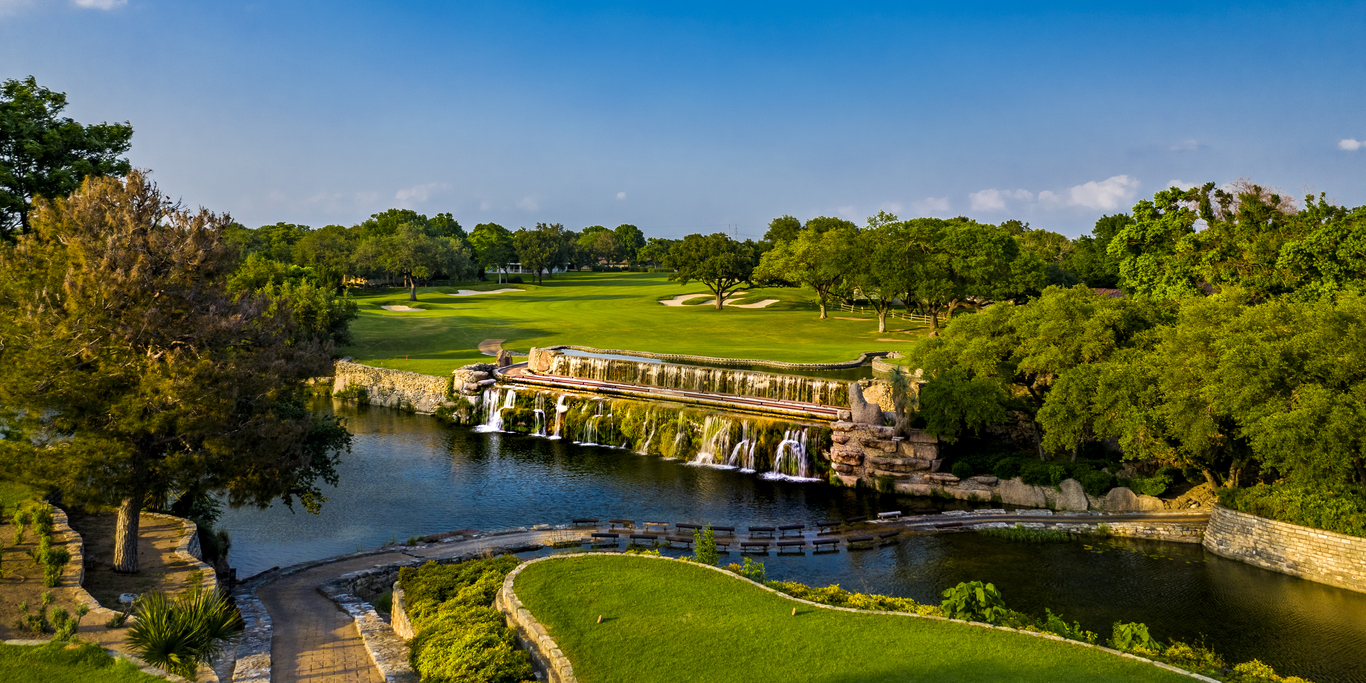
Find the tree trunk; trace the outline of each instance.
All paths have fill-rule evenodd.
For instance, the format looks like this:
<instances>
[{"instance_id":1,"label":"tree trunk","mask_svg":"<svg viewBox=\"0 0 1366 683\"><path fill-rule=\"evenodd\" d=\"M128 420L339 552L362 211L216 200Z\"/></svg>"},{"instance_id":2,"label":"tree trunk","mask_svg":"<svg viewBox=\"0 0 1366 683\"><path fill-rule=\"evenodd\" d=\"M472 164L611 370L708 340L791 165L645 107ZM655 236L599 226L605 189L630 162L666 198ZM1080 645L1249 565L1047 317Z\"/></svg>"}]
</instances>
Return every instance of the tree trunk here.
<instances>
[{"instance_id":1,"label":"tree trunk","mask_svg":"<svg viewBox=\"0 0 1366 683\"><path fill-rule=\"evenodd\" d=\"M138 542L140 515L145 493L139 488L122 501L118 513L115 534L115 542L113 566L114 571L122 573L135 573L139 570L138 559Z\"/></svg>"},{"instance_id":2,"label":"tree trunk","mask_svg":"<svg viewBox=\"0 0 1366 683\"><path fill-rule=\"evenodd\" d=\"M878 310L878 333L886 333L886 316L890 307L880 307Z\"/></svg>"},{"instance_id":3,"label":"tree trunk","mask_svg":"<svg viewBox=\"0 0 1366 683\"><path fill-rule=\"evenodd\" d=\"M417 301L416 296L416 292L417 286L415 278L409 278L410 288L410 301L415 302Z\"/></svg>"},{"instance_id":4,"label":"tree trunk","mask_svg":"<svg viewBox=\"0 0 1366 683\"><path fill-rule=\"evenodd\" d=\"M724 295L723 290L717 289L713 291L715 291L715 310L719 311L723 310L723 297Z\"/></svg>"},{"instance_id":5,"label":"tree trunk","mask_svg":"<svg viewBox=\"0 0 1366 683\"><path fill-rule=\"evenodd\" d=\"M827 307L826 302L823 298L819 303L820 311L820 319L827 319Z\"/></svg>"},{"instance_id":6,"label":"tree trunk","mask_svg":"<svg viewBox=\"0 0 1366 683\"><path fill-rule=\"evenodd\" d=\"M1216 476L1209 468L1202 468L1202 472L1206 479L1207 483L1209 483L1211 487L1216 489L1220 487L1221 485Z\"/></svg>"}]
</instances>

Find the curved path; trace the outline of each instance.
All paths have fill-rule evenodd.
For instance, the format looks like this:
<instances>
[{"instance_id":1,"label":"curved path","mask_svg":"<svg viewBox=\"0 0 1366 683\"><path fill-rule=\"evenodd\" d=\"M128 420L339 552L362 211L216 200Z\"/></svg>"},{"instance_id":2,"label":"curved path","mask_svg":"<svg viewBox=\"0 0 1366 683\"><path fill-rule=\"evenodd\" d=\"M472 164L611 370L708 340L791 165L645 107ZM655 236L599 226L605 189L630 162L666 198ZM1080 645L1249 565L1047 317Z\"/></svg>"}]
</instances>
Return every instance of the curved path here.
<instances>
[{"instance_id":1,"label":"curved path","mask_svg":"<svg viewBox=\"0 0 1366 683\"><path fill-rule=\"evenodd\" d=\"M556 532L531 531L445 543L364 556L315 566L268 582L255 591L270 615L273 627L271 643L271 680L275 683L382 683L384 679L368 654L352 617L317 590L318 586L343 574L418 558L440 560L492 548L541 543L555 537Z\"/></svg>"}]
</instances>

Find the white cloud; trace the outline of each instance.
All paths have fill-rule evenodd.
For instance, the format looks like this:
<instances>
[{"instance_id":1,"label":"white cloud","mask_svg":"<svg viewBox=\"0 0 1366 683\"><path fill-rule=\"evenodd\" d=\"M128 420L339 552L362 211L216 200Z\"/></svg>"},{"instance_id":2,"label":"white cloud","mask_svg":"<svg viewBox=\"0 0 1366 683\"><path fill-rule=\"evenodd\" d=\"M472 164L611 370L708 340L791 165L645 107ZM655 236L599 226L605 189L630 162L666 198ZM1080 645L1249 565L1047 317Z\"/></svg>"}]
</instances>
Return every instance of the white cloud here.
<instances>
[{"instance_id":1,"label":"white cloud","mask_svg":"<svg viewBox=\"0 0 1366 683\"><path fill-rule=\"evenodd\" d=\"M79 7L90 9L109 10L115 9L126 5L127 0L73 0L73 4Z\"/></svg>"},{"instance_id":2,"label":"white cloud","mask_svg":"<svg viewBox=\"0 0 1366 683\"><path fill-rule=\"evenodd\" d=\"M618 192L615 197L619 200L624 200L626 197L626 193L624 192Z\"/></svg>"},{"instance_id":3,"label":"white cloud","mask_svg":"<svg viewBox=\"0 0 1366 683\"><path fill-rule=\"evenodd\" d=\"M535 198L531 196L527 196L518 202L517 206L522 209L528 211L534 211L538 210L539 206Z\"/></svg>"},{"instance_id":4,"label":"white cloud","mask_svg":"<svg viewBox=\"0 0 1366 683\"><path fill-rule=\"evenodd\" d=\"M0 16L4 16L19 13L33 4L31 0L0 0Z\"/></svg>"},{"instance_id":5,"label":"white cloud","mask_svg":"<svg viewBox=\"0 0 1366 683\"><path fill-rule=\"evenodd\" d=\"M1366 141L1361 141L1350 138L1342 139L1338 144L1339 148L1346 151L1355 151L1366 148Z\"/></svg>"},{"instance_id":6,"label":"white cloud","mask_svg":"<svg viewBox=\"0 0 1366 683\"><path fill-rule=\"evenodd\" d=\"M879 206L879 210L894 214L898 214L904 210L903 205L897 202L884 202Z\"/></svg>"},{"instance_id":7,"label":"white cloud","mask_svg":"<svg viewBox=\"0 0 1366 683\"><path fill-rule=\"evenodd\" d=\"M1023 189L1009 190L986 189L969 195L971 207L974 211L1005 211L1007 207L1006 200L1021 200L1027 203L1035 198L1033 193Z\"/></svg>"},{"instance_id":8,"label":"white cloud","mask_svg":"<svg viewBox=\"0 0 1366 683\"><path fill-rule=\"evenodd\" d=\"M950 201L948 197L937 198L935 197L928 197L920 201L911 203L913 208L919 215L926 216L947 213L951 211Z\"/></svg>"},{"instance_id":9,"label":"white cloud","mask_svg":"<svg viewBox=\"0 0 1366 683\"><path fill-rule=\"evenodd\" d=\"M1197 187L1198 183L1193 183L1178 179L1171 179L1162 187L1166 188L1177 187L1181 189L1189 189Z\"/></svg>"},{"instance_id":10,"label":"white cloud","mask_svg":"<svg viewBox=\"0 0 1366 683\"><path fill-rule=\"evenodd\" d=\"M1168 147L1170 151L1194 151L1199 149L1204 146L1194 139L1188 139Z\"/></svg>"},{"instance_id":11,"label":"white cloud","mask_svg":"<svg viewBox=\"0 0 1366 683\"><path fill-rule=\"evenodd\" d=\"M401 203L418 203L428 201L432 194L448 189L449 186L443 183L427 183L397 191L394 198Z\"/></svg>"},{"instance_id":12,"label":"white cloud","mask_svg":"<svg viewBox=\"0 0 1366 683\"><path fill-rule=\"evenodd\" d=\"M480 202L479 209L481 211L489 211L492 207L491 202L485 200Z\"/></svg>"},{"instance_id":13,"label":"white cloud","mask_svg":"<svg viewBox=\"0 0 1366 683\"><path fill-rule=\"evenodd\" d=\"M1131 203L1139 185L1138 180L1125 175L1118 175L1099 182L1092 181L1071 188L1068 193L1068 205L1082 207L1095 210L1114 210Z\"/></svg>"},{"instance_id":14,"label":"white cloud","mask_svg":"<svg viewBox=\"0 0 1366 683\"><path fill-rule=\"evenodd\" d=\"M853 205L847 205L849 206L838 207L836 210L837 213L847 219L854 220L858 217L857 208Z\"/></svg>"}]
</instances>

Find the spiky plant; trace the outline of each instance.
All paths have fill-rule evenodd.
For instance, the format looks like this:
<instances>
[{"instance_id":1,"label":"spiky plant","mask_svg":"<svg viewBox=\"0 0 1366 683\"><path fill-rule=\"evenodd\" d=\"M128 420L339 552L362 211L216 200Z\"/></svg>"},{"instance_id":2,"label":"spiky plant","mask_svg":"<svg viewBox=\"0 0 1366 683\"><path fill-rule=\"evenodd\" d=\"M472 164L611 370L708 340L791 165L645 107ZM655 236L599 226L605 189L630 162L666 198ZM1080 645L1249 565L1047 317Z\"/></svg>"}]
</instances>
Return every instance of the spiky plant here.
<instances>
[{"instance_id":1,"label":"spiky plant","mask_svg":"<svg viewBox=\"0 0 1366 683\"><path fill-rule=\"evenodd\" d=\"M186 613L163 593L150 593L140 598L134 611L137 619L128 632L128 642L136 653L147 663L191 680L197 680L197 671L203 652L210 646L206 627L186 617Z\"/></svg>"}]
</instances>

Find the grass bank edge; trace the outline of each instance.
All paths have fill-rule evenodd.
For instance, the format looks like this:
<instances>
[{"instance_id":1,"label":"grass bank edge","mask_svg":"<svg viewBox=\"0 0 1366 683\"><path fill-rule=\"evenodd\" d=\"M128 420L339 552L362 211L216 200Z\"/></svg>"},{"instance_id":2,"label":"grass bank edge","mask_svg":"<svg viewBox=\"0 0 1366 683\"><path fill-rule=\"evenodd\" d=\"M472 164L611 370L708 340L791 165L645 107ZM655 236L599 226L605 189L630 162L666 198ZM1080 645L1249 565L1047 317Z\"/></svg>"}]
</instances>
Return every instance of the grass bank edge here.
<instances>
[{"instance_id":1,"label":"grass bank edge","mask_svg":"<svg viewBox=\"0 0 1366 683\"><path fill-rule=\"evenodd\" d=\"M859 609L818 603L796 597L723 568L685 560L651 555L636 555L633 559L661 560L678 565L710 569L724 576L744 582L733 585L757 588L799 605L831 611L880 618L892 616L916 618L943 627L958 629L978 629L977 633L967 630L955 634L969 638L994 633L1003 636L1022 636L1087 648L1091 652L1102 656L1094 662L1103 668L1113 668L1106 665L1113 664L1123 667L1128 663L1152 671L1151 680L1171 680L1175 677L1209 681L1215 680L1163 662L1097 645L1061 637L1053 634L1024 630L1003 626L918 613ZM510 575L514 583L523 576L525 570L551 560L623 558L632 556L617 554L575 553L534 559L519 565ZM538 620L557 640L557 644L563 651L567 647L563 630L557 636L554 631L555 624L548 623L542 615L537 615ZM535 615L535 607L527 603L526 586L514 588L525 607ZM1041 642L1019 641L1022 650L1037 650ZM1095 672L1077 671L1078 680L1085 680ZM1083 650L1071 651L1084 657L1089 653ZM531 599L534 604L544 595L536 594ZM582 668L581 662L575 662L576 672Z\"/></svg>"}]
</instances>

